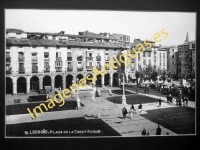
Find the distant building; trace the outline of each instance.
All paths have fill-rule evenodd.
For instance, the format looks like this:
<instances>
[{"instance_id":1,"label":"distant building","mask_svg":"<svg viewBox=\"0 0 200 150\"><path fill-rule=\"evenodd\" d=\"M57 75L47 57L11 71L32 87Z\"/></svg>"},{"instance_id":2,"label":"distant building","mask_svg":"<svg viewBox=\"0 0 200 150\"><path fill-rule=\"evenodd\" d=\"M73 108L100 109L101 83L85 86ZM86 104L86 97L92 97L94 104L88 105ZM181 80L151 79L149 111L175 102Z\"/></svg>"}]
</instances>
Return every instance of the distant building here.
<instances>
[{"instance_id":1,"label":"distant building","mask_svg":"<svg viewBox=\"0 0 200 150\"><path fill-rule=\"evenodd\" d=\"M177 68L178 72L178 77L181 78L195 78L195 74L196 70L195 68L196 63L195 59L196 61L195 48L195 41L193 41L189 42L189 36L187 32L186 39L183 44L179 45L178 46L178 64Z\"/></svg>"},{"instance_id":2,"label":"distant building","mask_svg":"<svg viewBox=\"0 0 200 150\"><path fill-rule=\"evenodd\" d=\"M135 78L135 72L147 67L150 66L154 67L155 69L159 69L164 70L162 69L167 69L167 49L165 49L160 46L156 46L154 41L146 41L146 43L150 43L152 44L151 48L148 48L149 45L146 45L143 40L138 39L134 39L134 41L135 42L131 43L131 49L134 48L138 51L138 49L137 45L140 44L144 45L144 46L146 50L144 52L140 53L139 53L137 57L133 59L130 60L132 60L131 69L132 78ZM132 50L130 51L134 54Z\"/></svg>"}]
</instances>

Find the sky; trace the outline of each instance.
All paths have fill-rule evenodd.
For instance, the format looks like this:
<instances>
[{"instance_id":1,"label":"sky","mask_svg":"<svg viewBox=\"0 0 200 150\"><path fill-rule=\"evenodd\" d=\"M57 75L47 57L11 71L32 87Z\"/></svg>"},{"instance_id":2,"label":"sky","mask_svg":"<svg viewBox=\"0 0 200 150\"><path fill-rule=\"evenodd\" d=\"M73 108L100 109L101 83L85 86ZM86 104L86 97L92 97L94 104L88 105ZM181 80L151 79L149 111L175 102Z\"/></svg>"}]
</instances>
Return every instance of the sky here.
<instances>
[{"instance_id":1,"label":"sky","mask_svg":"<svg viewBox=\"0 0 200 150\"><path fill-rule=\"evenodd\" d=\"M88 30L89 32L98 33L117 33L122 34L129 35L132 43L135 38L139 39L144 40L146 39L153 40L154 33L160 33L163 28L168 33L168 37L166 38L161 34L162 41L157 43L156 45L176 45L183 44L186 37L187 31L189 35L189 40L196 40L196 13L188 12L177 12L135 11L118 11L76 10L53 10L31 9L5 9L5 28L13 28L20 29L26 32L44 32L57 33L61 31L65 31L65 34L76 34L76 35L80 32Z\"/></svg>"}]
</instances>

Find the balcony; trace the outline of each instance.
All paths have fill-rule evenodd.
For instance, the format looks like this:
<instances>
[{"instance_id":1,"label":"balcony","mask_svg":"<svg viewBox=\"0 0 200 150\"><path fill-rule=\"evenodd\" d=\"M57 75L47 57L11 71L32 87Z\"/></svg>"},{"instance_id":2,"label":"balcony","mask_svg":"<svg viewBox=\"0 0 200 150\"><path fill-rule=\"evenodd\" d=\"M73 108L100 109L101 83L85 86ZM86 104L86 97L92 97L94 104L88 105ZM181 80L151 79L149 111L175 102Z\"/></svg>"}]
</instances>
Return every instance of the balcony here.
<instances>
[{"instance_id":1,"label":"balcony","mask_svg":"<svg viewBox=\"0 0 200 150\"><path fill-rule=\"evenodd\" d=\"M83 60L82 56L78 57L77 56L77 61L82 61Z\"/></svg>"},{"instance_id":2,"label":"balcony","mask_svg":"<svg viewBox=\"0 0 200 150\"><path fill-rule=\"evenodd\" d=\"M44 72L50 72L50 65L49 67L45 67L44 70Z\"/></svg>"},{"instance_id":3,"label":"balcony","mask_svg":"<svg viewBox=\"0 0 200 150\"><path fill-rule=\"evenodd\" d=\"M11 61L11 57L6 57L6 61Z\"/></svg>"},{"instance_id":4,"label":"balcony","mask_svg":"<svg viewBox=\"0 0 200 150\"><path fill-rule=\"evenodd\" d=\"M25 68L19 68L19 73L25 73Z\"/></svg>"},{"instance_id":5,"label":"balcony","mask_svg":"<svg viewBox=\"0 0 200 150\"><path fill-rule=\"evenodd\" d=\"M72 57L67 57L67 61L72 61Z\"/></svg>"},{"instance_id":6,"label":"balcony","mask_svg":"<svg viewBox=\"0 0 200 150\"><path fill-rule=\"evenodd\" d=\"M67 71L73 71L73 67L67 67Z\"/></svg>"},{"instance_id":7,"label":"balcony","mask_svg":"<svg viewBox=\"0 0 200 150\"><path fill-rule=\"evenodd\" d=\"M10 61L6 61L6 66L10 66L11 64L11 62Z\"/></svg>"},{"instance_id":8,"label":"balcony","mask_svg":"<svg viewBox=\"0 0 200 150\"><path fill-rule=\"evenodd\" d=\"M62 57L56 57L56 61L62 61Z\"/></svg>"},{"instance_id":9,"label":"balcony","mask_svg":"<svg viewBox=\"0 0 200 150\"><path fill-rule=\"evenodd\" d=\"M50 61L50 58L49 57L45 57L44 60L45 61Z\"/></svg>"},{"instance_id":10,"label":"balcony","mask_svg":"<svg viewBox=\"0 0 200 150\"><path fill-rule=\"evenodd\" d=\"M83 71L83 67L77 67L77 71Z\"/></svg>"},{"instance_id":11,"label":"balcony","mask_svg":"<svg viewBox=\"0 0 200 150\"><path fill-rule=\"evenodd\" d=\"M33 67L32 69L32 73L38 73L38 67Z\"/></svg>"},{"instance_id":12,"label":"balcony","mask_svg":"<svg viewBox=\"0 0 200 150\"><path fill-rule=\"evenodd\" d=\"M91 60L91 61L95 60L93 58L95 57L87 57L87 61Z\"/></svg>"},{"instance_id":13,"label":"balcony","mask_svg":"<svg viewBox=\"0 0 200 150\"><path fill-rule=\"evenodd\" d=\"M24 62L25 58L26 57L19 57L18 60L18 62Z\"/></svg>"},{"instance_id":14,"label":"balcony","mask_svg":"<svg viewBox=\"0 0 200 150\"><path fill-rule=\"evenodd\" d=\"M62 72L62 67L56 67L56 72Z\"/></svg>"},{"instance_id":15,"label":"balcony","mask_svg":"<svg viewBox=\"0 0 200 150\"><path fill-rule=\"evenodd\" d=\"M110 59L110 57L105 57L105 61L109 61Z\"/></svg>"},{"instance_id":16,"label":"balcony","mask_svg":"<svg viewBox=\"0 0 200 150\"><path fill-rule=\"evenodd\" d=\"M93 68L93 66L86 66L87 71L88 70L92 70Z\"/></svg>"},{"instance_id":17,"label":"balcony","mask_svg":"<svg viewBox=\"0 0 200 150\"><path fill-rule=\"evenodd\" d=\"M12 69L7 69L6 72L6 74L11 74L12 73Z\"/></svg>"},{"instance_id":18,"label":"balcony","mask_svg":"<svg viewBox=\"0 0 200 150\"><path fill-rule=\"evenodd\" d=\"M101 61L101 57L100 56L96 56L96 61Z\"/></svg>"},{"instance_id":19,"label":"balcony","mask_svg":"<svg viewBox=\"0 0 200 150\"><path fill-rule=\"evenodd\" d=\"M101 64L100 66L96 66L97 69L100 70L101 70L102 66L101 68Z\"/></svg>"},{"instance_id":20,"label":"balcony","mask_svg":"<svg viewBox=\"0 0 200 150\"><path fill-rule=\"evenodd\" d=\"M36 59L32 59L32 63L37 63L37 57Z\"/></svg>"}]
</instances>

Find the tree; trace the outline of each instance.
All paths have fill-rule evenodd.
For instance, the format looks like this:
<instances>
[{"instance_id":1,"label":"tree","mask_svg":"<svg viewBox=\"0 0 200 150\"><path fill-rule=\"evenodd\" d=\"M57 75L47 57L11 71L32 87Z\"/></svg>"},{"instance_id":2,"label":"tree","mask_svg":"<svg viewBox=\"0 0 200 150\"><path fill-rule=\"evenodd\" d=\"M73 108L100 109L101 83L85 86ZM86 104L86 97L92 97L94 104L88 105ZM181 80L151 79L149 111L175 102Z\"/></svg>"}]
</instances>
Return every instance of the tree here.
<instances>
[{"instance_id":1,"label":"tree","mask_svg":"<svg viewBox=\"0 0 200 150\"><path fill-rule=\"evenodd\" d=\"M155 81L157 80L158 72L157 71L153 71L151 74L151 78L154 82Z\"/></svg>"}]
</instances>

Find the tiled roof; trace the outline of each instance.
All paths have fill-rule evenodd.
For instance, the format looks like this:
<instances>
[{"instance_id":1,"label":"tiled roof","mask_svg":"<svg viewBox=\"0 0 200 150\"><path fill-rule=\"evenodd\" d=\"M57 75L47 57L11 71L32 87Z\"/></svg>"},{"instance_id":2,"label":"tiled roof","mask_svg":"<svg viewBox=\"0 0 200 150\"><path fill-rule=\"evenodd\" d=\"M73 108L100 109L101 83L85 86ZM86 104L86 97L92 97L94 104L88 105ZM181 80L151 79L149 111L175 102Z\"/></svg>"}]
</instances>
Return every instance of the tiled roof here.
<instances>
[{"instance_id":1,"label":"tiled roof","mask_svg":"<svg viewBox=\"0 0 200 150\"><path fill-rule=\"evenodd\" d=\"M7 30L6 28L6 33L23 33L25 32L19 29L8 28Z\"/></svg>"},{"instance_id":2,"label":"tiled roof","mask_svg":"<svg viewBox=\"0 0 200 150\"><path fill-rule=\"evenodd\" d=\"M103 43L89 43L85 42L71 41L67 41L51 40L47 40L43 39L39 40L21 39L13 38L7 38L6 40L6 44L9 45L16 45L20 46L19 45L23 46L27 45L28 46L69 46L74 47L72 46L85 47L89 47L106 48L121 48L126 49L126 48L119 45L120 44Z\"/></svg>"}]
</instances>

